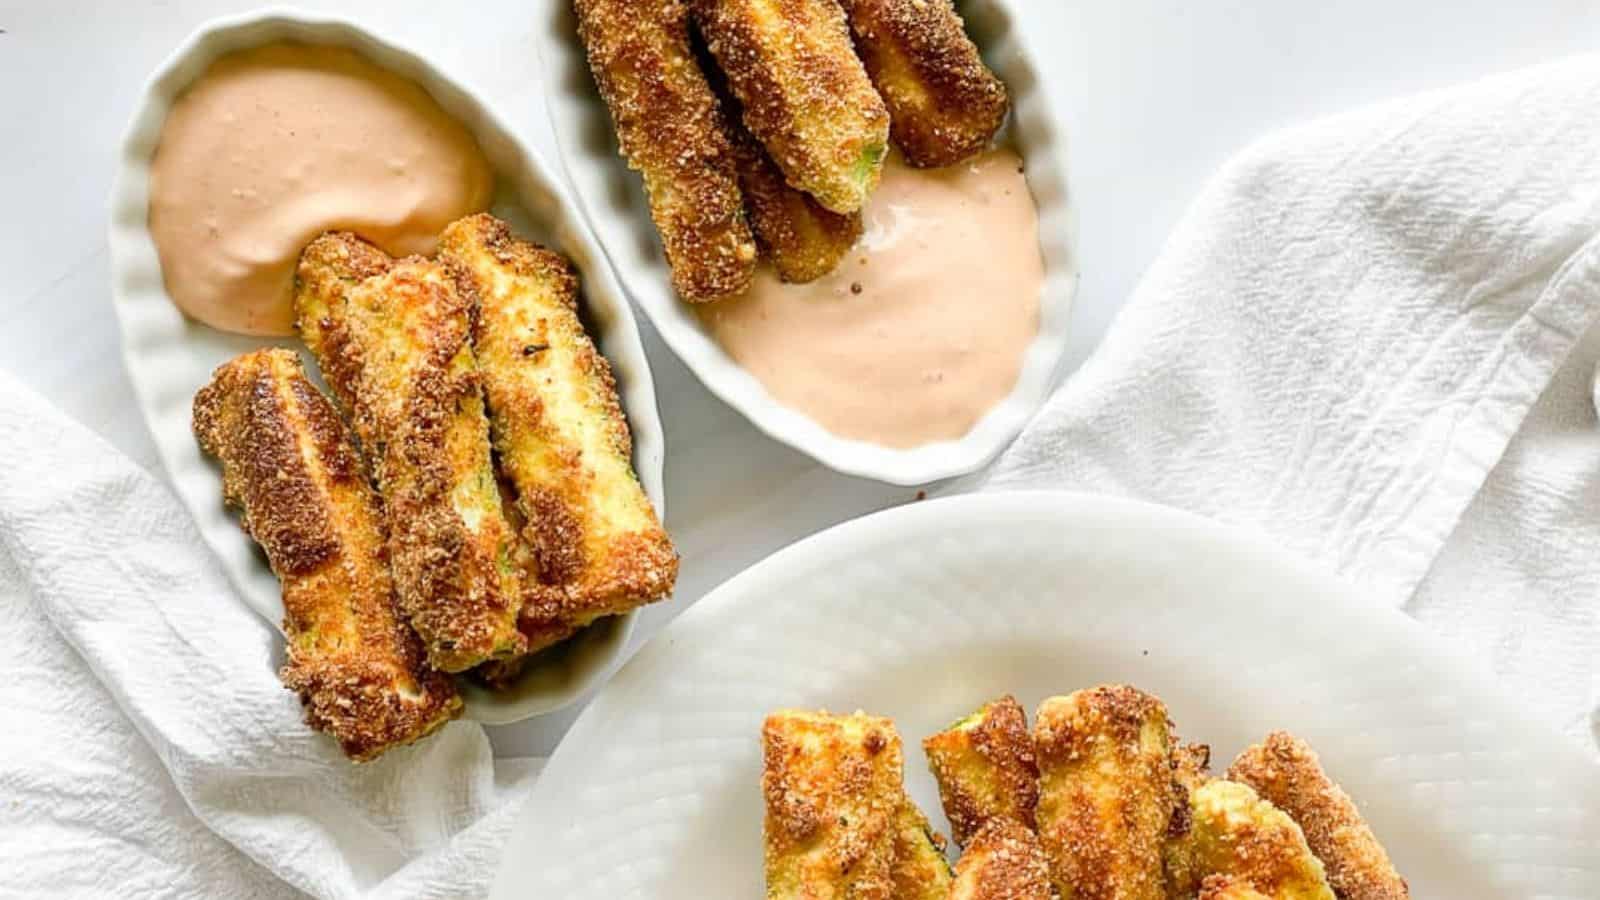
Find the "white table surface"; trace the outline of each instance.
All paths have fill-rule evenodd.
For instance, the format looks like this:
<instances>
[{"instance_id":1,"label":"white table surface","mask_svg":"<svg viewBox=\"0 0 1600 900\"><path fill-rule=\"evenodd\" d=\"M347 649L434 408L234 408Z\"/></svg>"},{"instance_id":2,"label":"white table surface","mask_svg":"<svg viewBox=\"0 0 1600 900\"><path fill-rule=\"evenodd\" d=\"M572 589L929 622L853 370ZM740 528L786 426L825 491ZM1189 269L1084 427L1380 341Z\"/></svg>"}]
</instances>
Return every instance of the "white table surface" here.
<instances>
[{"instance_id":1,"label":"white table surface","mask_svg":"<svg viewBox=\"0 0 1600 900\"><path fill-rule=\"evenodd\" d=\"M1073 366L1087 356L1207 173L1233 150L1272 127L1396 94L1448 84L1600 46L1600 6L1588 0L1357 0L1318 3L1271 0L1015 0L1069 134L1071 177L1079 211L1083 276L1067 359ZM261 4L222 0L0 0L0 311L0 364L155 472L161 470L121 364L108 290L107 203L122 131L147 74L198 22ZM645 612L634 640L644 640L705 591L771 552L828 525L913 499L915 491L841 477L763 436L707 393L645 325L667 436L668 522L684 558L677 598ZM533 146L554 158L540 92L528 1L446 3L430 0L306 3L305 8L342 10L433 56L435 62L488 97ZM502 754L548 753L575 715L576 709L492 731Z\"/></svg>"}]
</instances>

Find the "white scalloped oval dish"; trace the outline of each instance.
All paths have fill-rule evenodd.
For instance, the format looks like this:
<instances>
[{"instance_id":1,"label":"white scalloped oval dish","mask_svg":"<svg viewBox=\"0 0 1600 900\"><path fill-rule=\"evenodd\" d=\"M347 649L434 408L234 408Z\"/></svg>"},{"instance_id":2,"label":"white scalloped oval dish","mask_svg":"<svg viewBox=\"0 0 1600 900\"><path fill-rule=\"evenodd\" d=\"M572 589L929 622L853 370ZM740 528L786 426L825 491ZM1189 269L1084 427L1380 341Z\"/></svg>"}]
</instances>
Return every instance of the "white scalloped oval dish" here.
<instances>
[{"instance_id":1,"label":"white scalloped oval dish","mask_svg":"<svg viewBox=\"0 0 1600 900\"><path fill-rule=\"evenodd\" d=\"M470 129L498 175L493 212L510 221L518 233L561 250L573 260L581 276L585 316L604 355L611 361L633 438L635 468L650 499L664 516L662 480L664 445L651 376L633 315L602 254L553 173L489 108L416 54L378 37L351 21L297 12L269 11L213 21L192 34L153 75L126 135L121 167L112 198L111 241L114 307L121 326L124 360L158 451L178 493L247 604L276 625L282 618L280 589L263 556L222 504L220 470L198 450L190 428L190 401L216 366L240 353L269 343L301 349L296 341L253 338L222 333L184 317L169 299L147 223L149 165L173 99L220 55L236 50L281 40L347 46L421 85L443 108ZM498 693L464 683L468 717L494 725L565 707L608 674L623 654L632 615L601 621L572 640L543 654L514 687Z\"/></svg>"},{"instance_id":2,"label":"white scalloped oval dish","mask_svg":"<svg viewBox=\"0 0 1600 900\"><path fill-rule=\"evenodd\" d=\"M919 742L991 698L1012 692L1030 712L1046 697L1106 682L1131 683L1162 698L1182 738L1212 745L1214 772L1273 729L1291 730L1317 747L1325 767L1356 801L1419 900L1426 898L1600 898L1600 767L1497 690L1480 669L1411 620L1269 545L1186 513L1126 500L1073 493L979 494L912 504L847 523L781 551L722 585L674 621L611 680L577 721L539 779L510 840L492 898L664 899L763 896L760 727L766 713L784 707L870 712L894 718L905 747L905 787L943 834L949 833Z\"/></svg>"},{"instance_id":3,"label":"white scalloped oval dish","mask_svg":"<svg viewBox=\"0 0 1600 900\"><path fill-rule=\"evenodd\" d=\"M543 4L539 32L548 105L563 166L583 210L630 295L640 304L662 337L710 391L746 416L757 428L838 471L900 485L922 484L971 472L986 464L1013 439L1046 397L1065 347L1070 309L1078 281L1074 213L1068 191L1064 136L1059 133L1039 74L1015 30L1012 0L965 0L959 4L970 33L988 63L1007 86L1014 105L1005 140L1025 158L1027 182L1038 210L1040 250L1045 266L1038 331L1025 354L1018 381L1011 393L960 439L898 449L837 436L806 415L775 400L757 378L726 354L689 306L676 298L640 180L619 156L609 114L594 87L569 1L551 0Z\"/></svg>"}]
</instances>

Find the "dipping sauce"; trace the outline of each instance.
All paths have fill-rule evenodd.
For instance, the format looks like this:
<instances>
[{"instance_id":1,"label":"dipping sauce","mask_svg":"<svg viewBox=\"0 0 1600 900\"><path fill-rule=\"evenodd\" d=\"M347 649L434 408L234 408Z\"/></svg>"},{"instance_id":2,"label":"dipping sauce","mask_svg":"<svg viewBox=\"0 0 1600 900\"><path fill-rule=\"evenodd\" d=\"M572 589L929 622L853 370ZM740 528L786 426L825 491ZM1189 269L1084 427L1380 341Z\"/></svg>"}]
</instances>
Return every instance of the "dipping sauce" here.
<instances>
[{"instance_id":1,"label":"dipping sauce","mask_svg":"<svg viewBox=\"0 0 1600 900\"><path fill-rule=\"evenodd\" d=\"M808 284L782 284L770 266L762 265L748 294L698 309L703 322L729 355L759 379L776 400L809 416L836 435L901 448L961 437L1014 388L1024 353L1037 332L1043 265L1039 250L1037 212L1023 176L1021 160L1013 151L997 148L967 163L938 170L914 170L892 155L865 210L864 237L833 273Z\"/></svg>"},{"instance_id":2,"label":"dipping sauce","mask_svg":"<svg viewBox=\"0 0 1600 900\"><path fill-rule=\"evenodd\" d=\"M164 124L150 178L149 225L159 254L167 292L185 313L213 327L245 335L293 335L292 280L296 261L305 244L326 230L353 230L395 256L432 253L440 230L453 220L488 207L494 175L472 135L417 85L346 48L280 42L234 53L217 60L175 103Z\"/></svg>"}]
</instances>

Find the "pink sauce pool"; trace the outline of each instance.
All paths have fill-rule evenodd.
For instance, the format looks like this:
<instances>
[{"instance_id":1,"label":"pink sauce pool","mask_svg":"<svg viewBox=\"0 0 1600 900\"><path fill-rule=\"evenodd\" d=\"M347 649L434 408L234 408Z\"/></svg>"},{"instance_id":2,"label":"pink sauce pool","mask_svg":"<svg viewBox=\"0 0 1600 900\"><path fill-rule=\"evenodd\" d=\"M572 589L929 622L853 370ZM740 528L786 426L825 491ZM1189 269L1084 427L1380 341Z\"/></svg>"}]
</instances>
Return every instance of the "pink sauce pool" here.
<instances>
[{"instance_id":1,"label":"pink sauce pool","mask_svg":"<svg viewBox=\"0 0 1600 900\"><path fill-rule=\"evenodd\" d=\"M785 284L764 264L748 294L699 309L701 320L729 355L759 379L776 400L807 415L836 435L902 449L963 436L1015 387L1024 353L1037 333L1043 264L1039 249L1037 213L1015 152L997 148L970 162L940 170L915 170L892 156L866 209L864 238L832 274L809 284Z\"/></svg>"},{"instance_id":2,"label":"pink sauce pool","mask_svg":"<svg viewBox=\"0 0 1600 900\"><path fill-rule=\"evenodd\" d=\"M473 136L416 84L345 48L278 42L222 56L177 99L164 124L150 176L149 226L159 254L168 294L186 314L212 327L245 335L293 335L292 291L293 270L303 247L324 230L353 230L394 255L432 253L439 231L453 219L487 208L494 177Z\"/></svg>"}]
</instances>

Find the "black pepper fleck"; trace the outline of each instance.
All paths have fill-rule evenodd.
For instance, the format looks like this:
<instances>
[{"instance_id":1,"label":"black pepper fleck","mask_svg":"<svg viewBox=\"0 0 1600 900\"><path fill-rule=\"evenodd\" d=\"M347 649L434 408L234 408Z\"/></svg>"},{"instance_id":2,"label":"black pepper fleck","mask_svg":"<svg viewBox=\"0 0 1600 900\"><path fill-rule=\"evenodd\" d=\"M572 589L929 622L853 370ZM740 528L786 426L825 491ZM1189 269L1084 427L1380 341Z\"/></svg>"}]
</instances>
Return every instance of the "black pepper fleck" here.
<instances>
[{"instance_id":1,"label":"black pepper fleck","mask_svg":"<svg viewBox=\"0 0 1600 900\"><path fill-rule=\"evenodd\" d=\"M863 290L863 285L859 282L854 282L850 285L850 289L853 294L861 294Z\"/></svg>"},{"instance_id":2,"label":"black pepper fleck","mask_svg":"<svg viewBox=\"0 0 1600 900\"><path fill-rule=\"evenodd\" d=\"M549 348L548 344L541 343L539 344L533 344L525 345L522 349L523 356L533 356Z\"/></svg>"}]
</instances>

